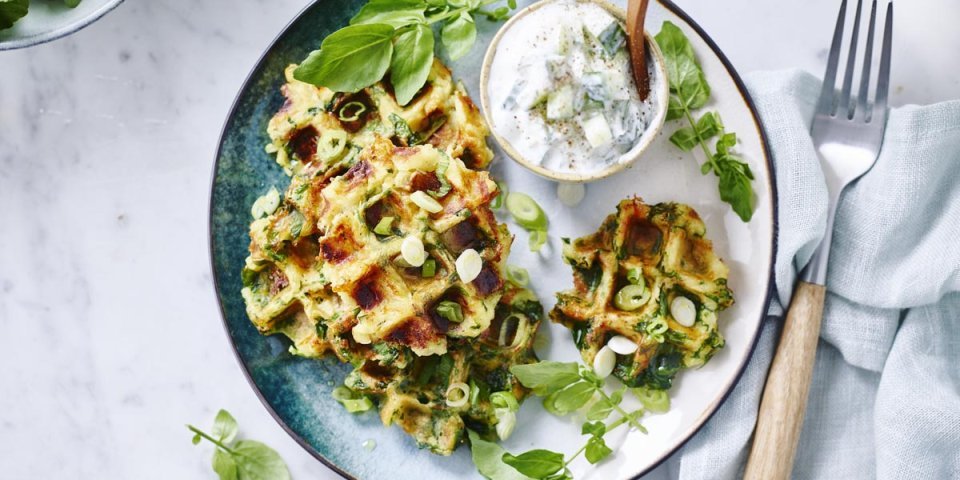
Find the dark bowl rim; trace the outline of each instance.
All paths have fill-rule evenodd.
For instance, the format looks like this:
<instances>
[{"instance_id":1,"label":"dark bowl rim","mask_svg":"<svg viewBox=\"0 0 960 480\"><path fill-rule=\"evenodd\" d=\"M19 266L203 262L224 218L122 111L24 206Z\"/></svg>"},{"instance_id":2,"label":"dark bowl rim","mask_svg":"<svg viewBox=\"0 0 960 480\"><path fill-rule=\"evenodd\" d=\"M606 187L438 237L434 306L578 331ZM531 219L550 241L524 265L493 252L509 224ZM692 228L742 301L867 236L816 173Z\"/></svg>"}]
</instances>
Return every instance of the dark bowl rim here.
<instances>
[{"instance_id":1,"label":"dark bowl rim","mask_svg":"<svg viewBox=\"0 0 960 480\"><path fill-rule=\"evenodd\" d=\"M768 173L767 178L771 201L771 247L770 266L767 278L767 295L763 302L760 318L750 343L749 351L732 379L726 386L726 390L711 406L680 442L665 452L653 463L632 477L636 480L659 466L685 445L710 420L729 397L742 376L756 349L771 300L775 292L774 274L779 229L778 218L778 192L776 186L776 170L772 160L767 136L753 100L741 78L729 60L712 38L685 12L671 0L655 0L690 26L705 42L719 59L734 82L742 98L749 109L759 136ZM356 478L318 452L313 446L283 420L263 394L243 359L231 334L223 302L219 295L220 284L214 259L213 218L213 200L216 190L216 179L223 150L225 134L233 124L240 99L248 88L275 44L301 17L318 2L314 1L307 5L290 20L268 45L249 72L231 104L227 117L221 130L211 174L211 187L208 202L208 249L214 289L223 328L235 357L247 381L262 404L277 423L305 450L320 462L346 479L352 480Z\"/></svg>"},{"instance_id":2,"label":"dark bowl rim","mask_svg":"<svg viewBox=\"0 0 960 480\"><path fill-rule=\"evenodd\" d=\"M75 33L83 29L97 21L120 5L125 0L111 0L111 1L89 15L76 21L49 31L26 37L14 39L0 40L0 51L21 49L43 44L60 39Z\"/></svg>"}]
</instances>

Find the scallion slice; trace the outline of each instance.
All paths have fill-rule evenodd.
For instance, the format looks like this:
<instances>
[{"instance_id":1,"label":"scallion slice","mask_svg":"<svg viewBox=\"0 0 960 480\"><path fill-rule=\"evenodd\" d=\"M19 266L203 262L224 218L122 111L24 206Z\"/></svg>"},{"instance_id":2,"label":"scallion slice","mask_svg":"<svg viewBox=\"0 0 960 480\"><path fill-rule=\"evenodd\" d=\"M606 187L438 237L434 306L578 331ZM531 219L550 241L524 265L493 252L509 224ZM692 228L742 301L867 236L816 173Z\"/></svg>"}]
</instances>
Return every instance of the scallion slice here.
<instances>
[{"instance_id":1,"label":"scallion slice","mask_svg":"<svg viewBox=\"0 0 960 480\"><path fill-rule=\"evenodd\" d=\"M635 285L644 286L644 279L642 275L642 271L638 268L630 268L627 273L627 279L631 284Z\"/></svg>"},{"instance_id":2,"label":"scallion slice","mask_svg":"<svg viewBox=\"0 0 960 480\"><path fill-rule=\"evenodd\" d=\"M506 391L499 391L490 394L490 399L492 406L496 409L506 409L515 412L519 410L519 404L512 392Z\"/></svg>"},{"instance_id":3,"label":"scallion slice","mask_svg":"<svg viewBox=\"0 0 960 480\"><path fill-rule=\"evenodd\" d=\"M395 217L390 216L382 217L375 227L374 232L379 235L384 235L384 236L392 234L392 225Z\"/></svg>"},{"instance_id":4,"label":"scallion slice","mask_svg":"<svg viewBox=\"0 0 960 480\"><path fill-rule=\"evenodd\" d=\"M528 271L524 268L512 265L507 265L506 270L508 280L520 287L524 287L529 284L530 278Z\"/></svg>"},{"instance_id":5,"label":"scallion slice","mask_svg":"<svg viewBox=\"0 0 960 480\"><path fill-rule=\"evenodd\" d=\"M461 305L459 303L452 301L442 301L437 305L436 310L437 314L449 321L455 323L462 323L464 318Z\"/></svg>"},{"instance_id":6,"label":"scallion slice","mask_svg":"<svg viewBox=\"0 0 960 480\"><path fill-rule=\"evenodd\" d=\"M436 213L442 211L443 209L442 205L423 191L417 191L412 193L410 197L412 201L422 209L430 213Z\"/></svg>"},{"instance_id":7,"label":"scallion slice","mask_svg":"<svg viewBox=\"0 0 960 480\"><path fill-rule=\"evenodd\" d=\"M343 105L338 112L338 117L341 121L348 122L352 122L358 120L362 114L366 112L367 108L362 102L356 101L352 101ZM354 109L351 114L350 109Z\"/></svg>"},{"instance_id":8,"label":"scallion slice","mask_svg":"<svg viewBox=\"0 0 960 480\"><path fill-rule=\"evenodd\" d=\"M547 218L540 206L529 196L525 194L517 192L512 192L507 195L505 202L506 207L517 223L528 230L534 230L545 231L548 223Z\"/></svg>"},{"instance_id":9,"label":"scallion slice","mask_svg":"<svg viewBox=\"0 0 960 480\"><path fill-rule=\"evenodd\" d=\"M258 219L269 215L276 211L280 203L280 193L274 186L269 191L254 202L251 209L251 214L253 218Z\"/></svg>"},{"instance_id":10,"label":"scallion slice","mask_svg":"<svg viewBox=\"0 0 960 480\"><path fill-rule=\"evenodd\" d=\"M500 209L504 202L504 198L507 194L508 191L505 183L496 180L496 184L498 188L498 193L496 197L492 200L490 204L490 208L496 210Z\"/></svg>"},{"instance_id":11,"label":"scallion slice","mask_svg":"<svg viewBox=\"0 0 960 480\"><path fill-rule=\"evenodd\" d=\"M455 382L450 384L446 392L446 405L450 407L457 408L465 406L468 402L470 398L470 387L466 384L462 382Z\"/></svg>"},{"instance_id":12,"label":"scallion slice","mask_svg":"<svg viewBox=\"0 0 960 480\"><path fill-rule=\"evenodd\" d=\"M648 302L650 295L643 285L637 285L631 284L625 286L618 291L614 299L615 306L620 310L629 311L636 310Z\"/></svg>"},{"instance_id":13,"label":"scallion slice","mask_svg":"<svg viewBox=\"0 0 960 480\"><path fill-rule=\"evenodd\" d=\"M535 252L539 252L547 240L547 234L545 230L533 230L529 232L528 240L528 244L530 251Z\"/></svg>"},{"instance_id":14,"label":"scallion slice","mask_svg":"<svg viewBox=\"0 0 960 480\"><path fill-rule=\"evenodd\" d=\"M425 278L433 277L436 273L436 269L437 265L435 259L427 259L422 266L421 271L421 276Z\"/></svg>"}]
</instances>

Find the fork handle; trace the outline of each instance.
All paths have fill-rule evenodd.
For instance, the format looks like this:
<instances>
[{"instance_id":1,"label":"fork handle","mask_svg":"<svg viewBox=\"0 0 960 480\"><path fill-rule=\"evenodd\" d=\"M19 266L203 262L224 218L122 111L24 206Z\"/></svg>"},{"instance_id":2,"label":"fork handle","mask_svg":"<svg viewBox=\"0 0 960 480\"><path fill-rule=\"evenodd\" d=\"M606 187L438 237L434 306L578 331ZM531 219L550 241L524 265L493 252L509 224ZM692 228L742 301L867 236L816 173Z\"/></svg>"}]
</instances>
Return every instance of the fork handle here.
<instances>
[{"instance_id":1,"label":"fork handle","mask_svg":"<svg viewBox=\"0 0 960 480\"><path fill-rule=\"evenodd\" d=\"M769 370L761 402L754 436L744 475L744 480L785 480L790 478L807 402L824 304L825 286L799 280L781 334L780 342Z\"/></svg>"}]
</instances>

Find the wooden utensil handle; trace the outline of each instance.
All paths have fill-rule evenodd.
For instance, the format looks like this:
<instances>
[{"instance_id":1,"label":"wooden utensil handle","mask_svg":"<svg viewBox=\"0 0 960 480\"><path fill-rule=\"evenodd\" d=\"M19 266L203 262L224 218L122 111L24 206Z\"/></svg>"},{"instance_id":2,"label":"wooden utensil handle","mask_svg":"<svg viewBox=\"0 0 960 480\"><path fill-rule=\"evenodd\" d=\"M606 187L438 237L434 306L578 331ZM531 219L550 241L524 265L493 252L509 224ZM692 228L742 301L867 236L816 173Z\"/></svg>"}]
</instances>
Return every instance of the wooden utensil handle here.
<instances>
[{"instance_id":1,"label":"wooden utensil handle","mask_svg":"<svg viewBox=\"0 0 960 480\"><path fill-rule=\"evenodd\" d=\"M785 480L790 478L797 445L803 421L813 369L823 310L825 291L825 286L800 281L797 285L782 331L779 345L769 370L762 398L752 445L744 476L744 480Z\"/></svg>"}]
</instances>

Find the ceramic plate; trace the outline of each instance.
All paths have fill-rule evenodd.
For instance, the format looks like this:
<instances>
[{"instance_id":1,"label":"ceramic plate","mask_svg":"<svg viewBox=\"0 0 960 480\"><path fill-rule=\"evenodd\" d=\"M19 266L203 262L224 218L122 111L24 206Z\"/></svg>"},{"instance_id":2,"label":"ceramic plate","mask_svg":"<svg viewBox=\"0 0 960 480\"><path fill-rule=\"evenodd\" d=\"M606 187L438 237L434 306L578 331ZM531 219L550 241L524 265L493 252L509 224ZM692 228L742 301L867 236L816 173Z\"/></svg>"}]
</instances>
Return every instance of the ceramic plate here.
<instances>
[{"instance_id":1,"label":"ceramic plate","mask_svg":"<svg viewBox=\"0 0 960 480\"><path fill-rule=\"evenodd\" d=\"M75 32L92 23L120 4L122 0L83 0L75 9L65 6L63 0L48 0L44 1L31 1L29 9L29 13L9 29L0 31L0 50L6 50L27 47L57 39Z\"/></svg>"},{"instance_id":2,"label":"ceramic plate","mask_svg":"<svg viewBox=\"0 0 960 480\"><path fill-rule=\"evenodd\" d=\"M499 152L491 171L514 189L528 193L542 205L550 219L550 244L538 255L528 252L526 233L513 225L516 237L510 263L527 267L546 309L552 308L554 292L571 287L571 270L559 258L559 239L593 232L621 199L638 194L648 202L675 201L691 204L704 220L716 250L731 268L729 281L737 303L720 315L720 327L728 343L703 369L682 372L671 391L672 407L669 413L644 417L649 434L621 429L608 435L608 441L619 453L594 468L582 461L572 464L577 479L631 478L644 474L673 453L707 421L734 386L752 352L768 301L774 252L776 200L773 174L760 125L742 83L714 43L682 12L669 1L651 1L647 27L656 33L665 19L677 24L691 40L714 92L710 107L721 112L726 127L740 136L739 150L754 171L757 209L750 224L743 223L718 197L715 176L701 176L698 163L689 155L678 151L666 139L678 126L669 121L651 149L627 171L588 186L586 198L577 208L565 208L556 199L556 184L534 175ZM328 0L308 6L278 37L253 70L239 94L224 127L213 176L210 222L212 263L226 330L252 386L276 420L314 456L346 477L410 479L478 478L466 447L447 458L422 451L397 427L384 428L376 414L349 415L331 396L330 391L341 382L348 369L332 360L305 360L288 354L285 339L261 336L247 319L242 298L240 273L247 250L251 203L272 186L284 189L288 179L265 151L267 121L282 104L283 67L304 58L330 32L345 25L363 1ZM522 406L515 433L504 445L515 454L535 447L573 453L583 440L573 419L561 419L546 413L535 398ZM478 19L479 41L469 56L449 64L477 101L480 66L484 52L499 25ZM545 322L540 358L568 361L579 359L567 329ZM371 439L378 445L371 453L362 444Z\"/></svg>"}]
</instances>

